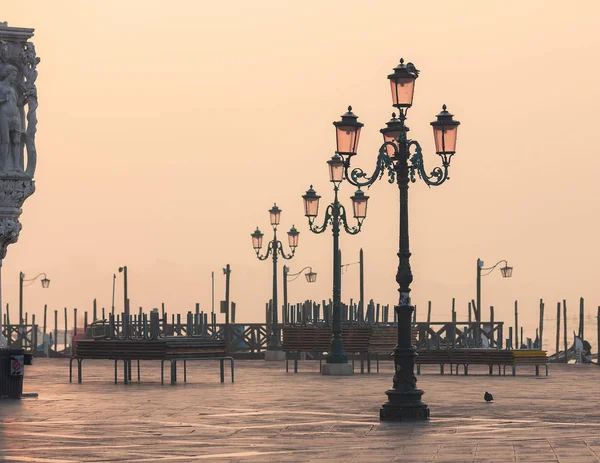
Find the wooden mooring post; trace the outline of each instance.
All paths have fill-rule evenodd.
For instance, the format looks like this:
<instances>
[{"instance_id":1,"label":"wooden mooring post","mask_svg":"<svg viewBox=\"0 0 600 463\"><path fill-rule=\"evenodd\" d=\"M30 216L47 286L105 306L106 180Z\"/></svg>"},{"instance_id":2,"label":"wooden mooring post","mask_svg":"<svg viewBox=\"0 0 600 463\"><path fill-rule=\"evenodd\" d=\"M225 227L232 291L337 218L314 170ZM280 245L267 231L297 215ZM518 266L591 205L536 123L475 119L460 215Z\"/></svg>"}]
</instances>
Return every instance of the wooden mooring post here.
<instances>
[{"instance_id":1,"label":"wooden mooring post","mask_svg":"<svg viewBox=\"0 0 600 463\"><path fill-rule=\"evenodd\" d=\"M520 349L521 343L520 345L520 340L522 343L522 339L519 339L519 334L518 313L518 301L515 301L515 310L514 308L515 316L515 349Z\"/></svg>"},{"instance_id":2,"label":"wooden mooring post","mask_svg":"<svg viewBox=\"0 0 600 463\"><path fill-rule=\"evenodd\" d=\"M582 296L580 299L580 307L579 322L579 326L578 335L579 337L583 342L584 338L584 299Z\"/></svg>"},{"instance_id":3,"label":"wooden mooring post","mask_svg":"<svg viewBox=\"0 0 600 463\"><path fill-rule=\"evenodd\" d=\"M53 338L54 348L55 352L58 352L58 310L55 310L54 313L54 340Z\"/></svg>"},{"instance_id":4,"label":"wooden mooring post","mask_svg":"<svg viewBox=\"0 0 600 463\"><path fill-rule=\"evenodd\" d=\"M567 346L567 311L566 300L563 300L563 339L564 345L565 359L565 363L568 363Z\"/></svg>"},{"instance_id":5,"label":"wooden mooring post","mask_svg":"<svg viewBox=\"0 0 600 463\"><path fill-rule=\"evenodd\" d=\"M538 348L543 351L543 331L544 311L545 306L542 299L540 299L540 306L539 327L539 344Z\"/></svg>"},{"instance_id":6,"label":"wooden mooring post","mask_svg":"<svg viewBox=\"0 0 600 463\"><path fill-rule=\"evenodd\" d=\"M556 327L556 359L558 360L559 349L560 339L560 320L561 316L560 307L560 302L558 302L557 305ZM566 351L565 354L566 356Z\"/></svg>"}]
</instances>

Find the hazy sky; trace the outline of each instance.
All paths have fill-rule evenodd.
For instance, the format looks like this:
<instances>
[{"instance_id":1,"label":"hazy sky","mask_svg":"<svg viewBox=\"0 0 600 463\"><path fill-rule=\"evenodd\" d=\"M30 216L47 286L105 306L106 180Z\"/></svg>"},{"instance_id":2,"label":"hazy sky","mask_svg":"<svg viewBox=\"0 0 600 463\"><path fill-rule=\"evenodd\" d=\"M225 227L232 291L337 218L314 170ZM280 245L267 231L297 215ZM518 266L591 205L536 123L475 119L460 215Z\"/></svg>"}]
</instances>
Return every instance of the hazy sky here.
<instances>
[{"instance_id":1,"label":"hazy sky","mask_svg":"<svg viewBox=\"0 0 600 463\"><path fill-rule=\"evenodd\" d=\"M539 298L546 300L547 331L553 328L557 300L567 299L571 316L575 316L580 295L586 298L588 338L594 334L600 259L598 203L600 158L598 150L599 64L598 1L579 1L568 7L560 1L441 1L419 2L375 1L283 1L36 0L3 3L0 20L36 30L34 40L40 57L36 192L24 205L20 241L9 247L3 270L3 297L16 317L19 270L31 277L44 270L52 282L46 291L37 283L25 289L26 311L41 316L43 308L90 310L95 296L100 307L111 306L112 275L121 264L129 267L131 309L158 307L164 302L168 311L186 312L197 302L210 311L211 271L215 271L217 301L223 297L224 279L221 269L229 262L232 267L232 298L238 305L237 321L264 321L264 304L271 295L271 264L256 260L249 235L258 225L269 238L269 209L275 201L282 208L282 232L294 224L301 232L297 255L289 264L293 273L310 264L318 274L316 285L299 278L288 286L291 301L330 298L332 277L331 234L312 235L303 214L301 196L312 183L326 205L332 194L325 163L335 151L334 122L350 103L365 126L354 165L372 170L381 140L380 130L393 112L387 75L402 56L421 70L408 120L411 136L422 143L427 169L438 165L430 124L444 102L461 123L450 181L435 189L418 182L410 188L410 225L413 274L412 297L422 321L428 300L432 300L434 320L450 320L450 298L456 297L459 319L466 319L467 302L475 296L476 258L481 257L488 266L504 258L514 267L513 279L502 279L498 270L483 279L484 319L494 304L495 318L512 323L514 301L519 300L521 318L530 336L538 318ZM382 181L371 187L368 216L360 236L341 236L344 262L356 262L360 246L365 250L366 298L392 304L397 300L398 188ZM358 265L343 273L343 300L358 299ZM122 278L117 274L116 310L122 310ZM347 207L354 188L344 183L340 195Z\"/></svg>"}]
</instances>

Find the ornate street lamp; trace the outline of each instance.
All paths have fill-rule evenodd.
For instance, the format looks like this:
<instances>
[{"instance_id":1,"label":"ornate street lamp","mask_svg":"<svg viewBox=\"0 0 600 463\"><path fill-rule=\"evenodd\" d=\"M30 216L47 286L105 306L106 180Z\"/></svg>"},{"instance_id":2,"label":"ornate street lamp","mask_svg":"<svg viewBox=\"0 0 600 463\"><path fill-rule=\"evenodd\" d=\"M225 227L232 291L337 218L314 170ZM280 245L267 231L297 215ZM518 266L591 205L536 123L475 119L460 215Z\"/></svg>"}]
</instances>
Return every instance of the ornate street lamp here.
<instances>
[{"instance_id":1,"label":"ornate street lamp","mask_svg":"<svg viewBox=\"0 0 600 463\"><path fill-rule=\"evenodd\" d=\"M283 306L284 308L285 314L287 314L288 302L287 283L295 280L306 270L310 270L305 273L305 278L308 283L312 283L316 282L317 273L312 271L312 267L308 266L296 273L292 274L289 273L290 268L285 265L283 267L283 290L284 302ZM289 323L286 315L282 315L283 323Z\"/></svg>"},{"instance_id":2,"label":"ornate street lamp","mask_svg":"<svg viewBox=\"0 0 600 463\"><path fill-rule=\"evenodd\" d=\"M412 64L401 61L388 77L391 86L392 104L398 111L381 131L383 138L373 175L369 176L360 168L351 169L351 159L357 152L358 139L362 126L350 108L340 121L334 122L336 128L337 152L344 160L344 171L346 179L353 185L359 187L370 186L387 172L390 183L397 183L400 195L399 264L396 279L399 286L399 302L395 309L398 321L398 343L394 350L395 371L392 388L386 392L388 400L380 409L380 419L393 421L424 420L429 419L429 407L420 400L424 392L417 388L414 370L414 359L416 355L416 347L412 345L411 332L411 320L414 309L410 299L410 285L413 280L410 264L408 213L408 187L410 182L415 182L417 174L428 186L439 186L447 180L451 156L455 153L457 128L459 124L445 108L432 123L436 145L436 153L440 156L442 165L428 174L424 168L421 148L418 142L407 138L408 128L405 124L407 110L412 106L415 82L420 72Z\"/></svg>"},{"instance_id":3,"label":"ornate street lamp","mask_svg":"<svg viewBox=\"0 0 600 463\"><path fill-rule=\"evenodd\" d=\"M481 277L489 275L496 267L502 263L505 263L504 267L500 267L501 274L503 278L510 278L512 275L513 267L508 266L507 260L501 260L497 262L493 267L483 268L484 262L478 258L477 261L476 298L476 307L474 308L475 316L477 322L481 322ZM482 274L482 271L487 273Z\"/></svg>"},{"instance_id":4,"label":"ornate street lamp","mask_svg":"<svg viewBox=\"0 0 600 463\"><path fill-rule=\"evenodd\" d=\"M340 184L343 180L344 164L343 158L338 153L327 162L329 166L330 179L334 187L334 201L327 207L323 224L319 226L313 224L318 213L319 197L311 186L303 196L305 213L309 220L309 227L312 232L317 234L322 233L327 229L328 224L332 225L333 243L333 313L331 346L324 366L321 373L327 375L353 375L353 367L348 362L341 335L342 330L341 309L341 266L339 248L339 239L341 225L346 232L352 235L358 234L366 217L368 198L361 189L357 190L351 198L353 205L353 214L357 221L357 226L348 226L345 207L338 201L338 192ZM339 126L335 126L339 130Z\"/></svg>"},{"instance_id":5,"label":"ornate street lamp","mask_svg":"<svg viewBox=\"0 0 600 463\"><path fill-rule=\"evenodd\" d=\"M294 257L296 247L298 246L299 233L294 226L287 232L288 238L288 244L291 250L291 254L286 254L283 249L283 244L277 238L277 227L280 222L281 209L275 204L269 211L270 217L270 222L273 228L273 239L269 242L266 254L261 256L260 251L262 244L263 234L258 228L251 234L253 247L259 260L265 260L270 256L272 257L273 265L272 311L272 330L269 342L265 356L265 360L285 360L285 353L281 351L280 330L278 322L277 278L277 265L278 255L289 261Z\"/></svg>"}]
</instances>

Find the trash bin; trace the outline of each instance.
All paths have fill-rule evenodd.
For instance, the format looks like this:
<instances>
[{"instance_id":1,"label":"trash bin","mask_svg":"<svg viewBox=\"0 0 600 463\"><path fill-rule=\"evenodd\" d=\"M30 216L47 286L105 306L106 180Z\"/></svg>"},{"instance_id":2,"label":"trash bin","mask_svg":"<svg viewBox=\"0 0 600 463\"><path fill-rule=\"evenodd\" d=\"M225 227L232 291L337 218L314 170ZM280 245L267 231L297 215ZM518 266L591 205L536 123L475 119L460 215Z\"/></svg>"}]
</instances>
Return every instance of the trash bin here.
<instances>
[{"instance_id":1,"label":"trash bin","mask_svg":"<svg viewBox=\"0 0 600 463\"><path fill-rule=\"evenodd\" d=\"M7 348L0 348L0 397L21 398L23 387L24 359L24 353L23 349Z\"/></svg>"}]
</instances>

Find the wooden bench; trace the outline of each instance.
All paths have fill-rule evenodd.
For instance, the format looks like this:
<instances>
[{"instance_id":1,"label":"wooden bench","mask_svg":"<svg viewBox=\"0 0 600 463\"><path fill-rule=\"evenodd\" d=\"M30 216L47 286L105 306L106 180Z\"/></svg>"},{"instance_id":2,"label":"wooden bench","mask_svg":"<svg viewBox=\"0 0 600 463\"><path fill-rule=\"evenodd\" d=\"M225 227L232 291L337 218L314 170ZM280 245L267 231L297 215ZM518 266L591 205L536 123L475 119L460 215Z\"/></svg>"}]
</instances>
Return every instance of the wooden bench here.
<instances>
[{"instance_id":1,"label":"wooden bench","mask_svg":"<svg viewBox=\"0 0 600 463\"><path fill-rule=\"evenodd\" d=\"M288 360L294 359L294 372L298 372L298 361L303 353L308 353L319 359L321 368L324 353L330 350L332 335L332 329L328 326L290 326L282 328L283 339L282 346L282 350L291 356L286 355L286 372L289 371ZM342 328L342 337L346 354L350 355L355 354L363 355L367 354L369 341L372 330L371 326L344 325ZM361 372L364 371L363 359L361 357Z\"/></svg>"},{"instance_id":2,"label":"wooden bench","mask_svg":"<svg viewBox=\"0 0 600 463\"><path fill-rule=\"evenodd\" d=\"M545 373L548 377L548 359L546 351L540 350L513 350L513 359L512 363L504 366L504 374L506 374L506 366L511 366L512 370L512 375L515 376L517 366L523 366L527 365L531 366L535 366L535 375L539 377L539 369L540 365L545 367Z\"/></svg>"},{"instance_id":3,"label":"wooden bench","mask_svg":"<svg viewBox=\"0 0 600 463\"><path fill-rule=\"evenodd\" d=\"M462 365L464 369L464 374L468 376L468 371L469 365L487 365L489 368L489 375L493 374L493 367L498 366L498 374L505 374L506 366L511 366L513 370L513 377L516 373L516 365L532 365L536 366L536 375L539 375L539 365L545 365L547 374L547 359L545 351L521 351L490 349L472 348L458 348L456 349L424 350L418 351L418 355L415 360L417 368L417 374L420 374L420 366L427 364L436 364L440 365L440 373L444 375L444 367L447 363L450 367L450 374L453 374L453 366L456 365L456 374L458 374L459 366Z\"/></svg>"},{"instance_id":4,"label":"wooden bench","mask_svg":"<svg viewBox=\"0 0 600 463\"><path fill-rule=\"evenodd\" d=\"M72 363L76 359L78 372L78 383L82 383L82 361L88 359L105 359L114 360L115 366L115 385L118 381L117 372L118 361L122 361L124 369L124 384L131 380L131 364L133 360L137 361L137 378L140 382L140 360L159 360L161 364L161 384L164 384L164 362L170 362L171 368L171 384L175 384L177 380L177 361L181 360L184 364L184 382L187 382L187 360L220 360L220 380L224 383L224 360L230 361L232 383L234 380L234 362L232 357L228 355L227 345L225 340L206 337L182 336L175 336L149 340L127 339L81 339L77 341L75 355L70 359L69 368L69 379L72 383Z\"/></svg>"}]
</instances>

